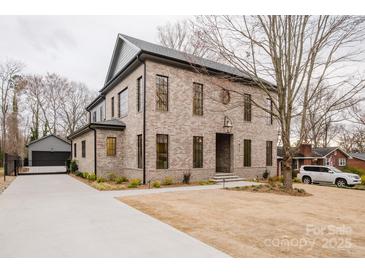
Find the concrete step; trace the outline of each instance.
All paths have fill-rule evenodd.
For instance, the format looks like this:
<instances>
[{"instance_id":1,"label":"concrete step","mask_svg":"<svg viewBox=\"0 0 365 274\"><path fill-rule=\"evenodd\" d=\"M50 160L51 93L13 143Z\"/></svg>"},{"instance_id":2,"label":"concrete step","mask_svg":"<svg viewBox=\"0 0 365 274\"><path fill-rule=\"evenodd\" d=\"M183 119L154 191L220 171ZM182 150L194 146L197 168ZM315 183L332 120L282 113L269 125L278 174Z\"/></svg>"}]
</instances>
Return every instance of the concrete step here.
<instances>
[{"instance_id":1,"label":"concrete step","mask_svg":"<svg viewBox=\"0 0 365 274\"><path fill-rule=\"evenodd\" d=\"M217 173L215 174L216 178L218 176L231 176L235 174L232 173Z\"/></svg>"},{"instance_id":2,"label":"concrete step","mask_svg":"<svg viewBox=\"0 0 365 274\"><path fill-rule=\"evenodd\" d=\"M224 180L226 182L231 182L244 181L244 179L237 176L238 177L227 179ZM223 183L223 180L224 179L212 179L212 181L219 183Z\"/></svg>"},{"instance_id":3,"label":"concrete step","mask_svg":"<svg viewBox=\"0 0 365 274\"><path fill-rule=\"evenodd\" d=\"M234 175L228 175L226 176L215 176L211 178L213 179L217 179L215 180L223 179L221 180L226 179L238 178L238 176Z\"/></svg>"}]
</instances>

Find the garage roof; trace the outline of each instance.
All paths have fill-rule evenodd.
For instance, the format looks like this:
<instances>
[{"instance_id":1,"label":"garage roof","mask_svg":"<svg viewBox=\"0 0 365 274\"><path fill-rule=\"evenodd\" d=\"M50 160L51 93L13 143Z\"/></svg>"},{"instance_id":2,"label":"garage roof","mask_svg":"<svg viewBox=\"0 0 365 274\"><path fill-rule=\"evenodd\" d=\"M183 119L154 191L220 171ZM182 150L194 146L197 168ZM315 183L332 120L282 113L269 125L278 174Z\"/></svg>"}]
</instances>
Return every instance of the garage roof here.
<instances>
[{"instance_id":1,"label":"garage roof","mask_svg":"<svg viewBox=\"0 0 365 274\"><path fill-rule=\"evenodd\" d=\"M26 146L27 147L33 144L46 139L50 137L54 137L68 144L70 144L70 142L68 140L64 139L61 137L54 134L50 134L50 135L43 136L43 137L33 141L29 142Z\"/></svg>"}]
</instances>

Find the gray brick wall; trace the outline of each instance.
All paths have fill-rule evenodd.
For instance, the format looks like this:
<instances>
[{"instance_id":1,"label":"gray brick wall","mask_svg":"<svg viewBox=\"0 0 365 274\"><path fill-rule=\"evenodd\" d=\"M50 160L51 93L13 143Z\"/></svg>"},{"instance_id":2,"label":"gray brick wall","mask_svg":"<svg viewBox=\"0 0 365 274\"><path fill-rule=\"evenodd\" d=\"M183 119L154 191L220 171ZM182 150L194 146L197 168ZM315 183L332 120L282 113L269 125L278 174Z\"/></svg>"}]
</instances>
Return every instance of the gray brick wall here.
<instances>
[{"instance_id":1,"label":"gray brick wall","mask_svg":"<svg viewBox=\"0 0 365 274\"><path fill-rule=\"evenodd\" d=\"M257 88L231 82L215 77L199 74L190 70L183 69L150 61L146 61L147 68L146 87L147 104L146 157L147 179L160 179L166 176L170 176L180 181L184 171L191 170L193 180L207 179L215 174L216 164L216 133L225 133L223 127L224 117L228 116L233 122L232 135L232 172L245 178L253 178L262 174L266 168L266 141L273 141L273 166L268 168L271 174L275 176L276 164L277 129L275 125L267 125L265 113L252 105L252 122L243 122L242 96L237 93L249 93L256 102L265 102L266 96ZM122 132L98 130L97 144L98 148L98 174L104 176L111 172L133 178L142 178L142 170L137 168L137 135L142 133L143 114L136 111L136 84L137 78L143 75L143 66L140 66L116 86L106 96L106 119L111 119L111 97L115 97L115 118L118 113L118 93L127 87L129 92L128 107L128 116L120 118L126 125L126 129ZM156 89L155 78L157 74L169 76L169 112L156 112ZM156 170L156 134L169 134L169 170ZM193 82L204 84L204 116L193 115ZM204 147L203 168L193 168L193 136L204 136ZM243 139L252 139L252 167L243 167ZM117 155L113 159L106 155L105 141L106 136L117 136ZM235 91L230 93L231 99L229 105L222 105L220 98L222 87Z\"/></svg>"}]
</instances>

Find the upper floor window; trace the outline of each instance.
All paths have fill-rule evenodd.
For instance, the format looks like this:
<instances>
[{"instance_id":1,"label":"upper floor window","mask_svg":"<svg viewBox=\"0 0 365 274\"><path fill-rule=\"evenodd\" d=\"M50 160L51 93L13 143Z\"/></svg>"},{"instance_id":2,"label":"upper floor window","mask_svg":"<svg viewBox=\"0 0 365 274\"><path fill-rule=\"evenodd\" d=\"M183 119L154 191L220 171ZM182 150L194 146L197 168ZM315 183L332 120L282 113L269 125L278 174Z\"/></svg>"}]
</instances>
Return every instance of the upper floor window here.
<instances>
[{"instance_id":1,"label":"upper floor window","mask_svg":"<svg viewBox=\"0 0 365 274\"><path fill-rule=\"evenodd\" d=\"M156 137L156 168L159 169L167 169L168 167L168 135L161 134L157 134Z\"/></svg>"},{"instance_id":2,"label":"upper floor window","mask_svg":"<svg viewBox=\"0 0 365 274\"><path fill-rule=\"evenodd\" d=\"M100 106L100 121L103 121L103 106Z\"/></svg>"},{"instance_id":3,"label":"upper floor window","mask_svg":"<svg viewBox=\"0 0 365 274\"><path fill-rule=\"evenodd\" d=\"M115 156L116 154L116 137L107 137L106 142L106 151L107 156Z\"/></svg>"},{"instance_id":4,"label":"upper floor window","mask_svg":"<svg viewBox=\"0 0 365 274\"><path fill-rule=\"evenodd\" d=\"M203 85L198 83L193 83L193 114L196 115L202 116L203 114Z\"/></svg>"},{"instance_id":5,"label":"upper floor window","mask_svg":"<svg viewBox=\"0 0 365 274\"><path fill-rule=\"evenodd\" d=\"M266 166L272 166L273 162L272 157L273 159L273 142L271 141L266 141Z\"/></svg>"},{"instance_id":6,"label":"upper floor window","mask_svg":"<svg viewBox=\"0 0 365 274\"><path fill-rule=\"evenodd\" d=\"M138 168L142 168L142 161L143 157L141 156L143 156L142 151L143 146L142 145L142 135L140 134L141 135L137 135L137 166Z\"/></svg>"},{"instance_id":7,"label":"upper floor window","mask_svg":"<svg viewBox=\"0 0 365 274\"><path fill-rule=\"evenodd\" d=\"M119 117L124 117L128 115L128 88L126 88L118 95L119 97L119 106L118 111Z\"/></svg>"},{"instance_id":8,"label":"upper floor window","mask_svg":"<svg viewBox=\"0 0 365 274\"><path fill-rule=\"evenodd\" d=\"M270 112L267 112L267 123L268 125L272 125L273 123L273 103L271 99L269 98L267 98L267 110Z\"/></svg>"},{"instance_id":9,"label":"upper floor window","mask_svg":"<svg viewBox=\"0 0 365 274\"><path fill-rule=\"evenodd\" d=\"M97 118L97 112L95 111L93 111L93 115L92 122L96 122Z\"/></svg>"},{"instance_id":10,"label":"upper floor window","mask_svg":"<svg viewBox=\"0 0 365 274\"><path fill-rule=\"evenodd\" d=\"M137 90L136 88L137 94L136 93L137 100L137 112L140 112L142 108L142 77L139 77L137 80Z\"/></svg>"},{"instance_id":11,"label":"upper floor window","mask_svg":"<svg viewBox=\"0 0 365 274\"><path fill-rule=\"evenodd\" d=\"M81 143L82 147L82 158L85 158L86 156L86 142L84 139Z\"/></svg>"},{"instance_id":12,"label":"upper floor window","mask_svg":"<svg viewBox=\"0 0 365 274\"><path fill-rule=\"evenodd\" d=\"M78 144L74 143L74 157L77 157L77 145Z\"/></svg>"},{"instance_id":13,"label":"upper floor window","mask_svg":"<svg viewBox=\"0 0 365 274\"><path fill-rule=\"evenodd\" d=\"M346 166L346 158L339 158L338 161L338 165L341 166Z\"/></svg>"},{"instance_id":14,"label":"upper floor window","mask_svg":"<svg viewBox=\"0 0 365 274\"><path fill-rule=\"evenodd\" d=\"M252 112L252 108L251 103L252 105L251 99L251 95L249 94L244 94L244 121L251 121L252 117L251 112Z\"/></svg>"},{"instance_id":15,"label":"upper floor window","mask_svg":"<svg viewBox=\"0 0 365 274\"><path fill-rule=\"evenodd\" d=\"M251 140L245 139L244 142L244 166L246 167L250 167L251 165Z\"/></svg>"},{"instance_id":16,"label":"upper floor window","mask_svg":"<svg viewBox=\"0 0 365 274\"><path fill-rule=\"evenodd\" d=\"M203 166L203 137L199 136L194 136L193 139L193 168L202 168Z\"/></svg>"},{"instance_id":17,"label":"upper floor window","mask_svg":"<svg viewBox=\"0 0 365 274\"><path fill-rule=\"evenodd\" d=\"M114 117L114 97L112 97L111 100L111 116Z\"/></svg>"},{"instance_id":18,"label":"upper floor window","mask_svg":"<svg viewBox=\"0 0 365 274\"><path fill-rule=\"evenodd\" d=\"M161 111L168 111L168 77L159 75L157 75L156 78L156 110Z\"/></svg>"}]
</instances>

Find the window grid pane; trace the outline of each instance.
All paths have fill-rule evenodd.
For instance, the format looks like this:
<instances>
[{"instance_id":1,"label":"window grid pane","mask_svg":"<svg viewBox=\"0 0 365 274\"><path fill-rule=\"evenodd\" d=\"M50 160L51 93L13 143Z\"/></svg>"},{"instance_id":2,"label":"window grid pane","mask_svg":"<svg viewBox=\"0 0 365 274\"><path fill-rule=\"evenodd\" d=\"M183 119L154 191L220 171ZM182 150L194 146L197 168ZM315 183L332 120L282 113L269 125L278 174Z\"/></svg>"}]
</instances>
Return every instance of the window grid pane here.
<instances>
[{"instance_id":1,"label":"window grid pane","mask_svg":"<svg viewBox=\"0 0 365 274\"><path fill-rule=\"evenodd\" d=\"M107 149L107 156L115 156L116 154L116 138L114 137L107 137L106 143Z\"/></svg>"},{"instance_id":2,"label":"window grid pane","mask_svg":"<svg viewBox=\"0 0 365 274\"><path fill-rule=\"evenodd\" d=\"M111 116L114 117L114 97L112 97L111 100Z\"/></svg>"},{"instance_id":3,"label":"window grid pane","mask_svg":"<svg viewBox=\"0 0 365 274\"><path fill-rule=\"evenodd\" d=\"M203 137L199 136L194 136L193 139L193 168L203 168Z\"/></svg>"},{"instance_id":4,"label":"window grid pane","mask_svg":"<svg viewBox=\"0 0 365 274\"><path fill-rule=\"evenodd\" d=\"M156 137L156 168L159 169L167 169L168 167L168 135L157 134Z\"/></svg>"},{"instance_id":5,"label":"window grid pane","mask_svg":"<svg viewBox=\"0 0 365 274\"><path fill-rule=\"evenodd\" d=\"M142 168L142 135L137 135L137 160L138 158L137 162L137 166L138 168Z\"/></svg>"},{"instance_id":6,"label":"window grid pane","mask_svg":"<svg viewBox=\"0 0 365 274\"><path fill-rule=\"evenodd\" d=\"M161 111L168 111L168 77L164 76L159 76L158 74L156 77L156 110Z\"/></svg>"},{"instance_id":7,"label":"window grid pane","mask_svg":"<svg viewBox=\"0 0 365 274\"><path fill-rule=\"evenodd\" d=\"M119 110L118 108L119 113L119 117L124 117L128 115L128 89L124 89L118 96L119 96L118 101L119 99Z\"/></svg>"},{"instance_id":8,"label":"window grid pane","mask_svg":"<svg viewBox=\"0 0 365 274\"><path fill-rule=\"evenodd\" d=\"M266 141L266 166L272 166L272 141Z\"/></svg>"},{"instance_id":9,"label":"window grid pane","mask_svg":"<svg viewBox=\"0 0 365 274\"><path fill-rule=\"evenodd\" d=\"M251 103L252 105L251 99L251 95L249 94L244 94L244 121L251 121L251 108L252 110Z\"/></svg>"},{"instance_id":10,"label":"window grid pane","mask_svg":"<svg viewBox=\"0 0 365 274\"><path fill-rule=\"evenodd\" d=\"M198 83L193 83L193 93L194 91L193 100L193 114L198 115L203 115L203 85Z\"/></svg>"},{"instance_id":11,"label":"window grid pane","mask_svg":"<svg viewBox=\"0 0 365 274\"><path fill-rule=\"evenodd\" d=\"M244 142L244 166L246 167L250 167L251 165L251 140L249 140L245 139Z\"/></svg>"},{"instance_id":12,"label":"window grid pane","mask_svg":"<svg viewBox=\"0 0 365 274\"><path fill-rule=\"evenodd\" d=\"M137 112L140 112L141 111L142 103L141 105L142 99L142 77L141 77L137 79Z\"/></svg>"},{"instance_id":13,"label":"window grid pane","mask_svg":"<svg viewBox=\"0 0 365 274\"><path fill-rule=\"evenodd\" d=\"M82 143L82 157L85 158L86 156L86 141L84 141L86 140L82 141L81 145Z\"/></svg>"}]
</instances>

